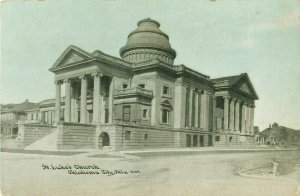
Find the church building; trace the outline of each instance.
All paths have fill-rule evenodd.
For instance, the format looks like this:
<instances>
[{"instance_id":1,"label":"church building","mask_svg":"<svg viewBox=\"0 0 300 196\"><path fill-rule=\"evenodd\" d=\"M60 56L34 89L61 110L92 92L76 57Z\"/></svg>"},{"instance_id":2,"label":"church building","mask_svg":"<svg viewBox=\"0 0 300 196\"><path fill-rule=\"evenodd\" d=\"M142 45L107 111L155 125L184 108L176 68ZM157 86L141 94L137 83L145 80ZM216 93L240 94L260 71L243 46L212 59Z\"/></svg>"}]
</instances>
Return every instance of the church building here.
<instances>
[{"instance_id":1,"label":"church building","mask_svg":"<svg viewBox=\"0 0 300 196\"><path fill-rule=\"evenodd\" d=\"M137 22L137 28L128 35L127 43L120 50L120 58L106 54L101 51L88 52L72 45L67 48L49 70L55 75L56 99L42 101L36 110L39 124L25 123L20 125L23 132L23 139L26 140L26 132L34 131L36 126L45 133L40 139L55 134L57 149L102 148L108 146L113 148L176 147L233 146L254 145L253 125L255 102L258 98L247 74L243 73L238 75L211 79L210 77L181 64L175 65L176 52L170 45L168 35L160 30L160 24L156 21L148 18ZM61 97L63 88L65 96ZM33 116L29 116L29 123ZM29 111L28 115L33 115Z\"/></svg>"}]
</instances>

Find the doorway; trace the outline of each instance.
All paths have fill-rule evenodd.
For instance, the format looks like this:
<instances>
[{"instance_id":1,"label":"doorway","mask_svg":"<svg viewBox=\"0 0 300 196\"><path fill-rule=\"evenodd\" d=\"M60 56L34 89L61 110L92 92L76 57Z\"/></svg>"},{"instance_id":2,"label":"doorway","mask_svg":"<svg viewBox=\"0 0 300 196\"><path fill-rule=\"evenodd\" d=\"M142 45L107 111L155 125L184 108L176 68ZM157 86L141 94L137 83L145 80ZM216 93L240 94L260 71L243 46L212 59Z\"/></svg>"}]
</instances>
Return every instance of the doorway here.
<instances>
[{"instance_id":1,"label":"doorway","mask_svg":"<svg viewBox=\"0 0 300 196\"><path fill-rule=\"evenodd\" d=\"M99 135L98 142L98 148L101 148L105 146L109 146L110 144L110 140L109 136L107 132L103 132Z\"/></svg>"}]
</instances>

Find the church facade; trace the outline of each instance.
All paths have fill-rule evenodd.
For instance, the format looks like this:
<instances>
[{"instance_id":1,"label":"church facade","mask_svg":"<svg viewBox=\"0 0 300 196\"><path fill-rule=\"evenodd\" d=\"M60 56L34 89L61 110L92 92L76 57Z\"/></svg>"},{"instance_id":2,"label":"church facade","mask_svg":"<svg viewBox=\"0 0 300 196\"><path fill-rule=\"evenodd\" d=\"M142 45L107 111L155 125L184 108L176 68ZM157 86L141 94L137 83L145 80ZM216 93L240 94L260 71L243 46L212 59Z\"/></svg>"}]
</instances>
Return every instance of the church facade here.
<instances>
[{"instance_id":1,"label":"church facade","mask_svg":"<svg viewBox=\"0 0 300 196\"><path fill-rule=\"evenodd\" d=\"M40 123L50 127L51 131L57 132L57 145L59 149L92 148L101 148L105 146L110 146L114 148L167 147L192 147L233 145L238 146L254 144L253 125L255 101L258 97L246 73L234 76L213 79L184 65L175 65L176 51L171 47L168 36L159 29L160 25L157 21L150 19L145 19L138 22L136 29L129 34L126 45L120 49L120 58L108 55L98 50L91 53L85 51L75 46L69 46L49 70L55 75L56 95L55 99L42 101L36 110L28 111L28 122L35 116ZM65 96L61 97L63 88Z\"/></svg>"}]
</instances>

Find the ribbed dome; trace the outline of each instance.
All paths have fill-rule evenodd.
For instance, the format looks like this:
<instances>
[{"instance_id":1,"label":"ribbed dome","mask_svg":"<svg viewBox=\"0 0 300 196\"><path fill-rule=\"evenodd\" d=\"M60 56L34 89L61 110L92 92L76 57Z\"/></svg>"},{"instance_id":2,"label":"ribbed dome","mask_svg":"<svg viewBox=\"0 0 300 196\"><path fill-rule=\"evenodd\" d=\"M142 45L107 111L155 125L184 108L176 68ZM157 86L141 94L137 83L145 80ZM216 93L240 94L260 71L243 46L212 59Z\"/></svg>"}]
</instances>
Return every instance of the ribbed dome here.
<instances>
[{"instance_id":1,"label":"ribbed dome","mask_svg":"<svg viewBox=\"0 0 300 196\"><path fill-rule=\"evenodd\" d=\"M157 58L169 64L173 64L173 61L176 56L176 53L171 47L168 36L159 29L160 24L156 21L149 18L139 21L137 24L139 27L128 35L128 39L126 45L120 49L120 54L122 58L128 61L133 62L140 62L155 59Z\"/></svg>"}]
</instances>

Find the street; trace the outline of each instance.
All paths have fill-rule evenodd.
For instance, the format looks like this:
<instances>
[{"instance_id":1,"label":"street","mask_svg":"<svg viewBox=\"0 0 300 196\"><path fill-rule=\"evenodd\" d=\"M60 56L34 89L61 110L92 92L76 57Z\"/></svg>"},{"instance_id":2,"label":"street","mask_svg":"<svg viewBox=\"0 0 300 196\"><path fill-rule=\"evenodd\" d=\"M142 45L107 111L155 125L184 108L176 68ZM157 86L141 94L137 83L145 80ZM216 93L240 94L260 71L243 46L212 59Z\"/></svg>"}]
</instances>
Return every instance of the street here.
<instances>
[{"instance_id":1,"label":"street","mask_svg":"<svg viewBox=\"0 0 300 196\"><path fill-rule=\"evenodd\" d=\"M66 156L1 152L1 189L3 195L108 195L180 195L235 196L239 195L248 196L295 196L300 182L300 151L278 151L276 152L242 152L230 153L226 152L208 153L195 153L188 156L189 152L175 154L166 157L163 152L160 156L153 156L146 153L135 153L113 152L73 153ZM251 171L272 170L272 160L279 160L278 176L271 179L244 177L238 175L239 171Z\"/></svg>"}]
</instances>

